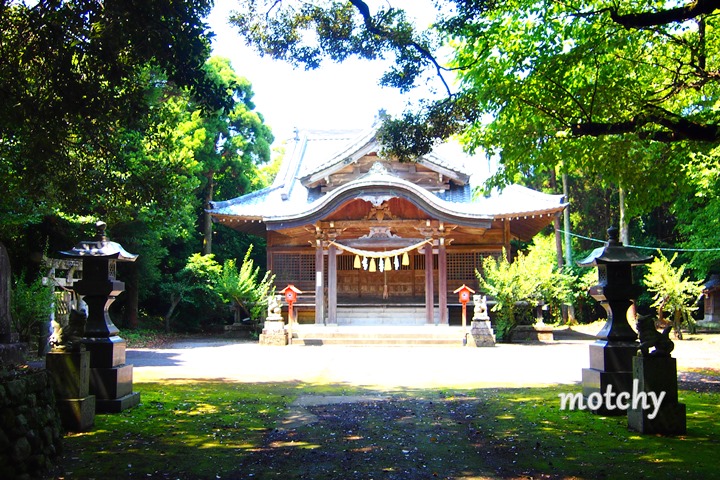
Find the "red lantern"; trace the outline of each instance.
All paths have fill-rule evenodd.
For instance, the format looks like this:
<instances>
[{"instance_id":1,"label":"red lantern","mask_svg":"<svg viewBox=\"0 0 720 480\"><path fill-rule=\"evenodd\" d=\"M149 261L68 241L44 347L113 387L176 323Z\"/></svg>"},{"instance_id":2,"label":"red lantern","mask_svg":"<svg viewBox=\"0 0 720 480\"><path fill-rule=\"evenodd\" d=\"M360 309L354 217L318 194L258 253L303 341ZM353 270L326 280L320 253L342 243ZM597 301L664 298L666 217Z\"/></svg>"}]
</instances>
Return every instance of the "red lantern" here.
<instances>
[{"instance_id":1,"label":"red lantern","mask_svg":"<svg viewBox=\"0 0 720 480\"><path fill-rule=\"evenodd\" d=\"M296 302L298 294L304 293L294 286L295 285L290 284L279 292L285 296L285 299L289 306L288 313L288 322L290 325L293 320L293 304Z\"/></svg>"},{"instance_id":2,"label":"red lantern","mask_svg":"<svg viewBox=\"0 0 720 480\"><path fill-rule=\"evenodd\" d=\"M466 330L466 306L470 299L471 295L476 292L464 284L453 292L459 294L459 300L462 305L462 313L463 345L467 345Z\"/></svg>"},{"instance_id":3,"label":"red lantern","mask_svg":"<svg viewBox=\"0 0 720 480\"><path fill-rule=\"evenodd\" d=\"M459 302L465 306L470 300L471 294L475 294L475 291L463 284L463 285L453 292L459 294Z\"/></svg>"},{"instance_id":4,"label":"red lantern","mask_svg":"<svg viewBox=\"0 0 720 480\"><path fill-rule=\"evenodd\" d=\"M291 284L286 287L279 292L285 295L285 299L287 303L292 304L297 300L297 295L302 293L304 293Z\"/></svg>"}]
</instances>

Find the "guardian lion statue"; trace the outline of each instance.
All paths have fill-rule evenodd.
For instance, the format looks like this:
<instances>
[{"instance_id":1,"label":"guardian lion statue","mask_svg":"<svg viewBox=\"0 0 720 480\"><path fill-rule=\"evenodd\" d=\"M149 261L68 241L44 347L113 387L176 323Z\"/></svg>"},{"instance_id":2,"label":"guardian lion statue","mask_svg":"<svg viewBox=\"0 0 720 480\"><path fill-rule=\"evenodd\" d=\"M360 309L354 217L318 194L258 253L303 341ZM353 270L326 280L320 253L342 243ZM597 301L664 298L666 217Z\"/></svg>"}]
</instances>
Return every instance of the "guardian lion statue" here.
<instances>
[{"instance_id":1,"label":"guardian lion statue","mask_svg":"<svg viewBox=\"0 0 720 480\"><path fill-rule=\"evenodd\" d=\"M654 320L650 315L638 317L636 326L638 331L640 343L639 350L639 355L646 356L669 357L674 347L673 341L669 339L669 334L673 326L671 325L665 328L662 333L657 331ZM652 352L649 349L654 348Z\"/></svg>"}]
</instances>

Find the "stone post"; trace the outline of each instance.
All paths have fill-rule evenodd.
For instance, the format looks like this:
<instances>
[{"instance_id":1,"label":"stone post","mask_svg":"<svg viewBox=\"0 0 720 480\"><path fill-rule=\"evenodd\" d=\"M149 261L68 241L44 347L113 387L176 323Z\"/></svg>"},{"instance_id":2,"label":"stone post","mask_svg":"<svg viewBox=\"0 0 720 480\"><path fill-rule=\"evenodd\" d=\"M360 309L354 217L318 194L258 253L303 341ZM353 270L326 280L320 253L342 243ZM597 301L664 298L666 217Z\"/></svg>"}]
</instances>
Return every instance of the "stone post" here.
<instances>
[{"instance_id":1,"label":"stone post","mask_svg":"<svg viewBox=\"0 0 720 480\"><path fill-rule=\"evenodd\" d=\"M81 348L76 351L66 351L55 349L46 354L46 369L51 376L58 409L63 427L67 430L79 432L89 430L94 424L96 404L96 396L89 394L90 366L90 353Z\"/></svg>"},{"instance_id":2,"label":"stone post","mask_svg":"<svg viewBox=\"0 0 720 480\"><path fill-rule=\"evenodd\" d=\"M633 371L633 394L631 398L644 401L633 402L627 412L629 428L642 433L681 435L686 434L686 407L678 401L677 369L676 360L670 356L675 344L668 336L672 327L666 327L662 333L658 333L653 319L647 316L638 318L637 324L640 340L640 348L632 363Z\"/></svg>"},{"instance_id":3,"label":"stone post","mask_svg":"<svg viewBox=\"0 0 720 480\"><path fill-rule=\"evenodd\" d=\"M23 364L26 360L26 352L27 344L23 343L17 343L17 335L12 333L12 319L10 310L11 288L11 271L10 260L6 249L0 241L0 364L4 363L13 364Z\"/></svg>"}]
</instances>

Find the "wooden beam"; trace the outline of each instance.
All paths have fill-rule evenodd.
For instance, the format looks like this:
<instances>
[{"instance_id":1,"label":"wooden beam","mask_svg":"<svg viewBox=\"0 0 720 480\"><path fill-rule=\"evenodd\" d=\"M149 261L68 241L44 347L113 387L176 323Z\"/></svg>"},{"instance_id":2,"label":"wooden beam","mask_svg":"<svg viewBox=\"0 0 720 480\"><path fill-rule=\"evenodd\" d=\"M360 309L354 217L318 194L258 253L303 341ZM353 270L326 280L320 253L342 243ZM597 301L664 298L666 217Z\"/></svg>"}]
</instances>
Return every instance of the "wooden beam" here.
<instances>
[{"instance_id":1,"label":"wooden beam","mask_svg":"<svg viewBox=\"0 0 720 480\"><path fill-rule=\"evenodd\" d=\"M328 248L328 284L327 288L328 294L328 324L337 324L337 263L336 248L334 244L330 244Z\"/></svg>"},{"instance_id":2,"label":"wooden beam","mask_svg":"<svg viewBox=\"0 0 720 480\"><path fill-rule=\"evenodd\" d=\"M358 219L360 220L336 220L332 221L333 225L331 228L330 221L322 221L318 222L319 227L323 229L335 228L336 229L361 228L369 231L369 227L374 226L381 226L393 228L426 228L427 219L383 219L382 221L376 220ZM432 220L429 228L438 228L440 222L436 220ZM455 225L445 223L446 231Z\"/></svg>"},{"instance_id":3,"label":"wooden beam","mask_svg":"<svg viewBox=\"0 0 720 480\"><path fill-rule=\"evenodd\" d=\"M315 324L324 324L324 308L325 304L324 297L324 288L323 284L324 272L324 264L323 243L321 238L318 238L316 242L315 261L315 274L316 272L315 287L316 302L315 313Z\"/></svg>"},{"instance_id":4,"label":"wooden beam","mask_svg":"<svg viewBox=\"0 0 720 480\"><path fill-rule=\"evenodd\" d=\"M439 325L449 325L447 306L447 261L446 248L444 238L441 238L439 247L438 248L438 299L440 314Z\"/></svg>"},{"instance_id":5,"label":"wooden beam","mask_svg":"<svg viewBox=\"0 0 720 480\"><path fill-rule=\"evenodd\" d=\"M503 220L503 245L506 251L507 256L509 261L512 261L512 254L510 246L511 236L510 223L511 221L508 217Z\"/></svg>"},{"instance_id":6,"label":"wooden beam","mask_svg":"<svg viewBox=\"0 0 720 480\"><path fill-rule=\"evenodd\" d=\"M429 245L425 247L425 285L426 307L426 324L434 324L434 290L433 267L433 248Z\"/></svg>"}]
</instances>

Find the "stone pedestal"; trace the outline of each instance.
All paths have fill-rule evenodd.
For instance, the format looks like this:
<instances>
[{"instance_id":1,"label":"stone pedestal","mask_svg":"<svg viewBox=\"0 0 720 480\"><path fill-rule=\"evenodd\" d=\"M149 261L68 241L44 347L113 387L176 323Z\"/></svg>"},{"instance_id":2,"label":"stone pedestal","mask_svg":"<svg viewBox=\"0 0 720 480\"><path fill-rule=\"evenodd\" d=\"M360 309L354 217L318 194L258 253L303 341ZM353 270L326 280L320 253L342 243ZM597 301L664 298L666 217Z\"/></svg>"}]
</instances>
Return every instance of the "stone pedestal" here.
<instances>
[{"instance_id":1,"label":"stone pedestal","mask_svg":"<svg viewBox=\"0 0 720 480\"><path fill-rule=\"evenodd\" d=\"M642 433L653 434L682 435L686 434L686 405L678 402L677 372L676 359L670 357L636 356L633 360L633 379L637 385L636 390L639 394L653 392L658 396L665 391L662 401L653 419L648 417L654 413L651 401L649 409L643 409L641 404L635 406L639 408L629 408L627 412L629 428Z\"/></svg>"},{"instance_id":2,"label":"stone pedestal","mask_svg":"<svg viewBox=\"0 0 720 480\"><path fill-rule=\"evenodd\" d=\"M140 404L140 394L132 391L133 375L132 365L125 364L126 354L126 342L118 336L113 336L106 338L84 338L83 343L90 354L90 392L96 396L96 413L117 413Z\"/></svg>"},{"instance_id":3,"label":"stone pedestal","mask_svg":"<svg viewBox=\"0 0 720 480\"><path fill-rule=\"evenodd\" d=\"M467 337L468 341L467 345L471 347L490 347L495 346L495 337L491 327L491 324L489 320L480 320L472 319L470 326L470 335Z\"/></svg>"},{"instance_id":4,"label":"stone pedestal","mask_svg":"<svg viewBox=\"0 0 720 480\"><path fill-rule=\"evenodd\" d=\"M535 325L519 325L514 328L511 333L511 343L517 343L544 342L553 342L554 338L553 327L543 324L537 324Z\"/></svg>"},{"instance_id":5,"label":"stone pedestal","mask_svg":"<svg viewBox=\"0 0 720 480\"><path fill-rule=\"evenodd\" d=\"M96 401L95 395L89 394L90 367L90 353L86 351L74 351L70 352L52 351L46 354L46 368L52 379L55 396L63 427L70 431L85 431L90 429L94 424Z\"/></svg>"},{"instance_id":6,"label":"stone pedestal","mask_svg":"<svg viewBox=\"0 0 720 480\"><path fill-rule=\"evenodd\" d=\"M640 344L633 341L623 341L611 342L604 340L599 340L589 346L590 354L590 368L582 369L582 381L583 395L587 401L588 396L597 392L603 396L610 386L614 394L632 391L632 363ZM625 415L626 411L618 408L608 409L604 403L597 409L590 409L592 413L609 416Z\"/></svg>"},{"instance_id":7,"label":"stone pedestal","mask_svg":"<svg viewBox=\"0 0 720 480\"><path fill-rule=\"evenodd\" d=\"M269 318L265 322L264 327L259 339L259 343L263 345L284 346L288 345L288 334L284 327L284 323L281 316L279 319L267 317Z\"/></svg>"}]
</instances>

